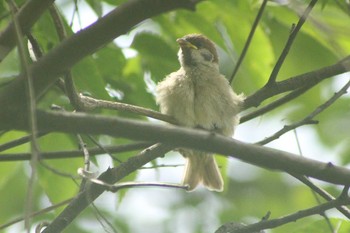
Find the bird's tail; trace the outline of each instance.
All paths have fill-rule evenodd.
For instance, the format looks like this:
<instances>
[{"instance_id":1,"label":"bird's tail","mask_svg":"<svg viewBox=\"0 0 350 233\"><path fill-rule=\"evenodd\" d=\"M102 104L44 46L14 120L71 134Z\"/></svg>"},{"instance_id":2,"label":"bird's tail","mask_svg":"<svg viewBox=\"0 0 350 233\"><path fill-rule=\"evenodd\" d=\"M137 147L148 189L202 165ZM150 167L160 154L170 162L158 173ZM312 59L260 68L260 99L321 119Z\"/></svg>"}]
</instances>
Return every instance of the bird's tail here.
<instances>
[{"instance_id":1,"label":"bird's tail","mask_svg":"<svg viewBox=\"0 0 350 233\"><path fill-rule=\"evenodd\" d=\"M192 191L196 188L198 184L202 183L208 189L212 191L216 191L220 192L223 191L223 180L217 164L213 155L202 152L196 151L187 151L186 149L186 153L183 153L187 160L184 173L183 184L189 186L188 191Z\"/></svg>"}]
</instances>

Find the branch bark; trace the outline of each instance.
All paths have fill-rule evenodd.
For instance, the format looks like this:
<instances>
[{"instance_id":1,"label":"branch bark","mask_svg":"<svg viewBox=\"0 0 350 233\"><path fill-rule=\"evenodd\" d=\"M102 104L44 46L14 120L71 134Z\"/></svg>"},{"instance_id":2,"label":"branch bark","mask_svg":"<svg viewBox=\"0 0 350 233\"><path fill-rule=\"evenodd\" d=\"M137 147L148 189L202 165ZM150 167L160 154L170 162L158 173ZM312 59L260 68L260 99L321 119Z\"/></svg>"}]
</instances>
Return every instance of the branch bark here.
<instances>
[{"instance_id":1,"label":"branch bark","mask_svg":"<svg viewBox=\"0 0 350 233\"><path fill-rule=\"evenodd\" d=\"M350 170L330 163L324 163L279 150L241 142L205 131L190 129L178 126L164 126L141 121L128 120L97 115L91 115L83 113L43 112L38 112L38 129L47 132L54 131L72 133L99 134L104 134L117 137L123 137L136 140L165 143L174 147L184 147L213 152L239 159L248 163L269 169L285 171L285 172L304 175L336 184L350 185ZM9 126L0 121L0 129L14 129L27 130L28 126L25 117L22 120Z\"/></svg>"}]
</instances>

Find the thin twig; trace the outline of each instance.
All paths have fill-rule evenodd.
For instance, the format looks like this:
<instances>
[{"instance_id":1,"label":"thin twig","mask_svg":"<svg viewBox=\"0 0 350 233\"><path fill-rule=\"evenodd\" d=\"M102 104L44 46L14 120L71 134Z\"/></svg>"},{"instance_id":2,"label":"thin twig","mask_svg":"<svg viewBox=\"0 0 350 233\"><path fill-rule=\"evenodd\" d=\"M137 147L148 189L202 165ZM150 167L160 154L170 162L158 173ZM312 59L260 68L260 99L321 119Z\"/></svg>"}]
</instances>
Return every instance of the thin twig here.
<instances>
[{"instance_id":1,"label":"thin twig","mask_svg":"<svg viewBox=\"0 0 350 233\"><path fill-rule=\"evenodd\" d=\"M244 59L249 47L255 32L258 25L262 16L266 5L268 0L263 0L262 4L254 21L247 39L245 43L244 47L239 58L231 75L229 79L229 83L232 84L233 80L239 69L241 64Z\"/></svg>"},{"instance_id":2,"label":"thin twig","mask_svg":"<svg viewBox=\"0 0 350 233\"><path fill-rule=\"evenodd\" d=\"M78 214L82 211L94 200L106 190L103 186L92 183L91 186L78 194L77 196L65 209L48 227L43 230L43 233L54 232L60 232L71 223ZM130 158L125 162L118 167L109 169L99 176L98 179L111 184L115 183L137 169L160 156L163 156L163 154L174 148L166 145L161 144L157 144L141 152L136 156Z\"/></svg>"},{"instance_id":3,"label":"thin twig","mask_svg":"<svg viewBox=\"0 0 350 233\"><path fill-rule=\"evenodd\" d=\"M322 197L326 200L328 201L335 200L335 197L334 197L325 190L315 185L310 179L305 176L296 174L288 173L306 185ZM350 210L345 206L340 206L336 209L340 212L349 219L350 219Z\"/></svg>"},{"instance_id":4,"label":"thin twig","mask_svg":"<svg viewBox=\"0 0 350 233\"><path fill-rule=\"evenodd\" d=\"M39 147L37 143L37 132L36 103L35 97L34 88L32 77L26 57L25 48L23 41L23 35L16 14L16 5L13 0L8 0L9 7L10 7L15 29L17 42L18 51L20 59L21 65L21 69L24 74L26 81L27 89L26 87L27 95L28 107L29 123L31 134L31 151L32 155L30 163L31 171L28 183L28 188L26 197L25 214L25 227L28 233L30 232L30 214L32 211L33 203L33 195L34 183L36 178L37 172L37 165L39 158Z\"/></svg>"},{"instance_id":5,"label":"thin twig","mask_svg":"<svg viewBox=\"0 0 350 233\"><path fill-rule=\"evenodd\" d=\"M32 213L28 216L31 218L41 215L56 209L67 204L72 201L73 198L70 198L68 199L53 205L40 210ZM18 217L18 218L12 220L0 226L0 230L2 230L8 227L24 220L26 218L22 217Z\"/></svg>"},{"instance_id":6,"label":"thin twig","mask_svg":"<svg viewBox=\"0 0 350 233\"><path fill-rule=\"evenodd\" d=\"M65 77L65 83L66 91L71 103L77 111L91 111L91 110L104 108L130 112L160 120L170 123L176 124L175 119L171 117L152 110L128 104L97 99L90 97L80 95L76 89L72 76L70 72L66 72ZM50 12L60 39L63 40L67 35L61 18L55 7L50 7Z\"/></svg>"},{"instance_id":7,"label":"thin twig","mask_svg":"<svg viewBox=\"0 0 350 233\"><path fill-rule=\"evenodd\" d=\"M128 1L113 10L88 27L72 35L47 53L44 57L40 59L31 66L31 71L35 77L34 83L37 96L41 96L65 71L70 69L75 64L83 58L91 54L120 35L124 34L136 25L144 20L159 14L165 12L180 8L194 10L198 1L180 0L175 1L169 0L157 1L159 0L151 0L151 2L137 1ZM4 123L10 121L17 112L20 107L27 104L23 101L25 98L23 84L23 74L19 74L17 79L4 87L0 94L0 105L5 107L0 108L0 117ZM1 34L0 39L1 41L3 33ZM96 34L101 36L96 38ZM118 22L124 22L119 25ZM145 7L148 9L146 12Z\"/></svg>"},{"instance_id":8,"label":"thin twig","mask_svg":"<svg viewBox=\"0 0 350 233\"><path fill-rule=\"evenodd\" d=\"M133 113L145 116L163 121L173 124L177 124L176 120L172 117L168 115L162 114L156 111L137 106L124 103L115 102L103 100L101 100L81 95L81 101L83 105L82 108L87 110L100 109L102 108L111 109Z\"/></svg>"},{"instance_id":9,"label":"thin twig","mask_svg":"<svg viewBox=\"0 0 350 233\"><path fill-rule=\"evenodd\" d=\"M103 148L99 147L89 148L90 156L101 155L99 154L109 153L107 154L125 152L138 150L146 148L153 144L149 142L136 142L134 143L126 144L122 145L114 146L116 145L110 146L104 146ZM59 159L72 158L81 157L81 150L71 150L69 151L61 151L45 152L41 152L40 157L41 160L48 159ZM0 161L19 161L30 160L32 154L28 153L17 153L15 154L0 154Z\"/></svg>"},{"instance_id":10,"label":"thin twig","mask_svg":"<svg viewBox=\"0 0 350 233\"><path fill-rule=\"evenodd\" d=\"M39 0L41 1L26 1L21 7L17 14L17 19L19 22L20 27L21 25L21 30L23 34L27 34L30 30L34 24L48 7L50 5L55 1L53 0L43 0L45 1ZM16 45L16 37L14 25L14 22L10 22L6 28L2 30L2 32L0 35L0 42L2 49L0 56L0 61L2 61Z\"/></svg>"},{"instance_id":11,"label":"thin twig","mask_svg":"<svg viewBox=\"0 0 350 233\"><path fill-rule=\"evenodd\" d=\"M112 154L106 146L103 146L96 140L91 136L89 135L87 135L90 140L99 148L105 153L109 155L113 160L119 162L117 163L122 163L122 161ZM148 144L141 149L143 149L149 146L151 146L151 144Z\"/></svg>"},{"instance_id":12,"label":"thin twig","mask_svg":"<svg viewBox=\"0 0 350 233\"><path fill-rule=\"evenodd\" d=\"M86 171L90 171L90 155L88 149L87 151L86 145L82 138L80 134L77 134L77 138L79 143L79 146L83 153L84 161L84 170ZM86 179L83 179L80 185L80 191L84 189L86 184Z\"/></svg>"},{"instance_id":13,"label":"thin twig","mask_svg":"<svg viewBox=\"0 0 350 233\"><path fill-rule=\"evenodd\" d=\"M289 223L294 222L298 220L309 216L321 214L327 210L335 208L343 205L347 205L350 204L350 198L348 197L344 197L340 196L340 197L336 199L323 204L317 205L317 206L302 210L300 210L292 214L282 217L275 219L264 221L249 225L240 227L233 232L238 233L246 233L257 232L261 230L268 229L276 228L276 227Z\"/></svg>"},{"instance_id":14,"label":"thin twig","mask_svg":"<svg viewBox=\"0 0 350 233\"><path fill-rule=\"evenodd\" d=\"M112 233L116 233L118 232L113 225L108 219L108 218L104 216L104 215L97 207L94 203L91 203L92 206L94 211L93 212L97 220L103 228L106 233L110 233L110 232L105 225L105 223L107 224L109 228L114 232Z\"/></svg>"},{"instance_id":15,"label":"thin twig","mask_svg":"<svg viewBox=\"0 0 350 233\"><path fill-rule=\"evenodd\" d=\"M53 20L55 27L57 33L60 41L61 41L67 37L67 31L66 31L61 17L57 8L55 4L54 4L49 7L49 10L51 17Z\"/></svg>"},{"instance_id":16,"label":"thin twig","mask_svg":"<svg viewBox=\"0 0 350 233\"><path fill-rule=\"evenodd\" d=\"M109 101L104 100L100 100L93 98L81 95L77 92L72 76L70 72L66 72L65 77L65 85L67 93L71 103L77 111L90 111L94 109L104 108L117 110L121 111L125 111L138 114L156 119L162 120L171 123L176 123L174 119L171 117L152 110L132 105L128 104ZM56 27L60 40L63 40L67 35L61 18L55 7L50 7L50 12Z\"/></svg>"},{"instance_id":17,"label":"thin twig","mask_svg":"<svg viewBox=\"0 0 350 233\"><path fill-rule=\"evenodd\" d=\"M275 84L277 76L283 64L296 37L301 28L305 22L309 14L314 6L317 2L317 0L311 0L311 1L306 9L300 18L297 24L292 30L290 34L283 50L272 72L266 85L269 86Z\"/></svg>"},{"instance_id":18,"label":"thin twig","mask_svg":"<svg viewBox=\"0 0 350 233\"><path fill-rule=\"evenodd\" d=\"M28 135L17 139L13 140L9 142L4 143L0 145L0 152L3 151L13 148L26 143L30 142L32 135ZM37 138L39 138L47 134L48 133L38 133L37 136ZM28 157L29 159L31 158L29 157ZM1 154L0 156L1 157ZM1 162L1 159L0 160Z\"/></svg>"},{"instance_id":19,"label":"thin twig","mask_svg":"<svg viewBox=\"0 0 350 233\"><path fill-rule=\"evenodd\" d=\"M86 145L82 138L80 134L77 135L77 136L79 143L79 145L83 153L84 157L84 169L88 171L89 169L90 171L90 156L89 152L86 147Z\"/></svg>"},{"instance_id":20,"label":"thin twig","mask_svg":"<svg viewBox=\"0 0 350 233\"><path fill-rule=\"evenodd\" d=\"M69 99L72 106L78 111L84 111L84 109L82 109L83 103L82 105L80 96L76 90L72 75L70 70L69 70L65 72L64 77L64 85L66 94ZM61 17L55 5L54 5L49 8L49 10L50 14L52 19L53 19L54 25L60 41L63 41L67 36L67 31L66 31Z\"/></svg>"},{"instance_id":21,"label":"thin twig","mask_svg":"<svg viewBox=\"0 0 350 233\"><path fill-rule=\"evenodd\" d=\"M297 179L306 185L312 190L314 194L317 199L318 203L320 204L318 196L315 195L316 193L323 198L328 201L334 200L337 199L323 189L314 184L308 177L301 175L289 173L289 174ZM345 206L344 206L337 207L338 212L339 211L345 216L349 219L350 219L350 210ZM295 136L297 142L299 154L302 156L303 156L303 151L302 153L301 147L298 136L297 135L296 130L294 130ZM330 223L328 217L327 219L330 225Z\"/></svg>"},{"instance_id":22,"label":"thin twig","mask_svg":"<svg viewBox=\"0 0 350 233\"><path fill-rule=\"evenodd\" d=\"M183 164L156 164L158 165L143 167L139 169L151 169L166 168L171 168L182 167L185 165Z\"/></svg>"},{"instance_id":23,"label":"thin twig","mask_svg":"<svg viewBox=\"0 0 350 233\"><path fill-rule=\"evenodd\" d=\"M274 85L270 86L265 85L265 86L254 93L250 95L245 99L243 108L246 109L252 107L256 107L260 105L263 101L273 96L290 91L294 91L307 86L311 87L330 77L334 77L339 74L341 74L350 71L350 56L348 56L331 65L320 68L315 70L291 77L275 83Z\"/></svg>"},{"instance_id":24,"label":"thin twig","mask_svg":"<svg viewBox=\"0 0 350 233\"><path fill-rule=\"evenodd\" d=\"M124 182L116 184L115 185L109 184L101 180L96 178L92 178L86 175L85 176L86 172L85 171L83 172L79 172L79 173L83 178L87 179L91 182L102 186L107 190L111 192L117 192L121 189L127 188L144 187L154 187L171 188L175 188L188 190L188 186L186 185L172 184L168 183L154 182Z\"/></svg>"},{"instance_id":25,"label":"thin twig","mask_svg":"<svg viewBox=\"0 0 350 233\"><path fill-rule=\"evenodd\" d=\"M250 120L262 115L273 110L282 105L296 98L301 95L314 86L315 85L308 85L293 91L289 93L277 100L267 105L262 107L257 110L252 112L245 115L240 118L240 123L243 123Z\"/></svg>"},{"instance_id":26,"label":"thin twig","mask_svg":"<svg viewBox=\"0 0 350 233\"><path fill-rule=\"evenodd\" d=\"M292 124L286 125L281 129L272 135L262 140L255 143L256 144L260 145L264 145L269 143L277 139L286 133L299 127L305 125L318 124L318 121L312 120L313 119L308 119L308 117L305 118Z\"/></svg>"},{"instance_id":27,"label":"thin twig","mask_svg":"<svg viewBox=\"0 0 350 233\"><path fill-rule=\"evenodd\" d=\"M74 180L79 178L78 176L58 170L59 169L54 168L44 161L43 160L39 160L40 165L42 166L53 173L62 177L69 178L73 180L74 182Z\"/></svg>"},{"instance_id":28,"label":"thin twig","mask_svg":"<svg viewBox=\"0 0 350 233\"><path fill-rule=\"evenodd\" d=\"M275 140L287 132L303 125L310 124L314 124L318 123L317 121L313 120L313 118L333 104L336 100L346 93L348 88L350 87L350 79L343 87L328 100L326 102L319 106L311 113L303 119L299 121L289 125L285 125L282 129L275 133L271 136L266 138L265 139L258 142L255 144L264 145L274 140Z\"/></svg>"},{"instance_id":29,"label":"thin twig","mask_svg":"<svg viewBox=\"0 0 350 233\"><path fill-rule=\"evenodd\" d=\"M317 187L319 189L316 190L321 190L321 188L319 188L314 184L305 176L305 179L309 180L308 185L309 184L313 184L310 186L309 187L310 189L317 203L317 204L321 204L321 202L320 198L317 194L317 191L313 189L315 188L313 187ZM301 146L298 135L296 129L293 130L294 134L298 149L300 157L301 156L303 156L303 154ZM331 233L334 233L334 228L329 218L325 212L320 215L324 217L324 218L331 231ZM342 207L337 207L337 209L340 209Z\"/></svg>"}]
</instances>

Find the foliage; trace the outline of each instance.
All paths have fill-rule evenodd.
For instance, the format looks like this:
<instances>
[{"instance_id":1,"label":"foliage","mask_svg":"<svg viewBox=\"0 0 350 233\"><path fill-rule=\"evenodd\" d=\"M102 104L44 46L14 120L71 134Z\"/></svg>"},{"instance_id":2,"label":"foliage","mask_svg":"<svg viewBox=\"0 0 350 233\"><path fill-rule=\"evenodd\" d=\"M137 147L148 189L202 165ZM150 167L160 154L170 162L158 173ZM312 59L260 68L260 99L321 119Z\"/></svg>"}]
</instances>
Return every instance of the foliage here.
<instances>
[{"instance_id":1,"label":"foliage","mask_svg":"<svg viewBox=\"0 0 350 233\"><path fill-rule=\"evenodd\" d=\"M226 179L225 193L212 193L202 189L189 193L180 190L160 188L125 189L116 193L106 193L97 200L94 207L89 207L74 221L69 225L65 232L110 232L113 227L118 232L213 232L225 223L233 221L248 224L258 222L270 211L272 220L319 204L315 195L307 186L297 181L288 174L272 172L236 160L220 158L220 164L225 167ZM221 71L229 78L240 55L262 1L250 0L218 0L198 2L195 12L180 9L158 15L134 27L130 32L107 44L74 65L70 71L77 90L87 96L134 105L158 111L154 99L154 84L178 68L176 39L188 33L203 33L214 41L219 47ZM297 36L277 77L277 81L287 80L291 77L335 64L350 53L349 2L345 1L321 1L317 3ZM292 30L292 25L296 24L309 2L301 0L283 4L278 1L269 1L256 30L247 54L232 84L235 91L250 96L266 84ZM347 166L350 160L349 134L350 130L349 118L350 114L349 95L344 95L314 118L320 123L301 127L296 130L301 151L297 151L294 134L290 132L268 145L283 150L305 155L322 153L317 159ZM298 97L267 113L239 126L236 137L247 142L255 142L270 136L284 126L301 120L339 91L350 77L344 72L338 76L333 75ZM2 145L26 136L28 132L13 130L2 130L0 137L0 174L0 226L22 215L25 209L30 167L28 161L12 161L5 158L18 157L24 153L32 153L29 141L4 150ZM51 159L37 165L37 178L33 187L32 210L36 211L73 197L78 193L81 180L76 178L77 169L85 166L82 152L79 158ZM59 1L57 7L68 37L79 31L75 28L84 27L86 18L92 17L98 19L127 1L110 1L86 0L82 1ZM102 135L83 136L83 143L73 134L55 132L40 136L38 143L42 152L78 150L84 144L89 148L99 145L103 147L127 144L129 140ZM123 181L149 181L180 182L181 176L183 159L177 154L170 154L165 157L157 159L126 177ZM332 232L330 225L338 232L349 232L350 224L336 213L329 211L327 217L315 216L274 228L270 232ZM61 40L51 13L47 10L36 22L30 32L45 55L60 45ZM76 108L60 85L56 83L38 101L38 109L47 110L53 105L70 112ZM18 51L14 48L0 64L0 90L22 73ZM112 154L118 161L110 157L107 152L101 152L99 156L91 158L92 171L102 173L110 166L118 166L138 152L129 151ZM99 108L92 113L155 122L141 115ZM12 20L9 4L4 1L0 3L0 29L4 30ZM60 207L49 213L43 213L33 218L33 225L46 221L51 222L65 207ZM338 197L342 188L328 183L316 183ZM16 224L3 232L22 231L23 225ZM262 106L266 106L283 95L277 95L263 101ZM257 109L251 107L242 112L242 117ZM32 62L33 56L26 52L26 58ZM23 5L23 1L16 1L19 7Z\"/></svg>"}]
</instances>

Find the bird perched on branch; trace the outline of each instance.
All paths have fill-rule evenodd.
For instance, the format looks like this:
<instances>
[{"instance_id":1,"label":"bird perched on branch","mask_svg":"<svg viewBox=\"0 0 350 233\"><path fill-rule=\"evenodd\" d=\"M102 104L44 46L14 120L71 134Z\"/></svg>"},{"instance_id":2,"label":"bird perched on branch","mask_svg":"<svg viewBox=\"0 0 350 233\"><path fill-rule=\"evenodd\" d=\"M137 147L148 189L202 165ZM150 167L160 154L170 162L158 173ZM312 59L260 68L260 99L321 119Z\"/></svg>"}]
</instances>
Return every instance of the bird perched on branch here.
<instances>
[{"instance_id":1,"label":"bird perched on branch","mask_svg":"<svg viewBox=\"0 0 350 233\"><path fill-rule=\"evenodd\" d=\"M232 136L235 126L239 123L238 113L243 100L243 96L234 93L227 80L219 71L218 56L214 43L204 36L200 34L190 34L176 40L180 47L178 54L178 58L181 65L179 70L170 74L162 81L157 85L156 94L156 101L160 107L160 111L173 117L180 125L193 128L199 128L207 130L227 136ZM195 150L185 149L179 149L180 152L187 160L184 173L183 184L189 186L189 191L193 190L201 183L210 190L215 191L223 191L223 180L214 157L210 153Z\"/></svg>"}]
</instances>

